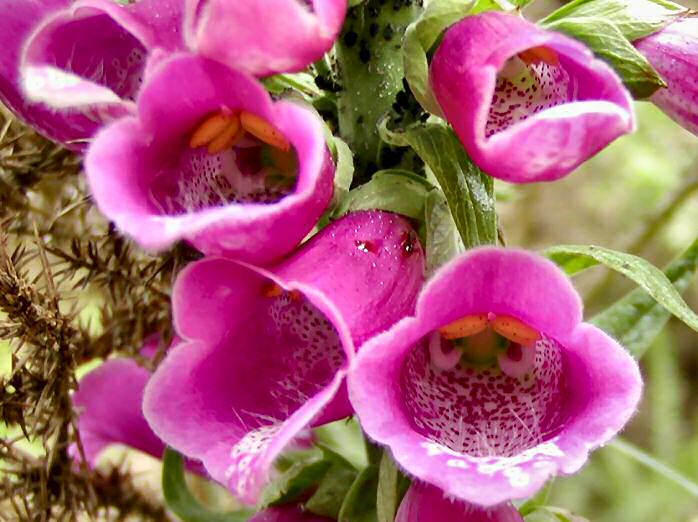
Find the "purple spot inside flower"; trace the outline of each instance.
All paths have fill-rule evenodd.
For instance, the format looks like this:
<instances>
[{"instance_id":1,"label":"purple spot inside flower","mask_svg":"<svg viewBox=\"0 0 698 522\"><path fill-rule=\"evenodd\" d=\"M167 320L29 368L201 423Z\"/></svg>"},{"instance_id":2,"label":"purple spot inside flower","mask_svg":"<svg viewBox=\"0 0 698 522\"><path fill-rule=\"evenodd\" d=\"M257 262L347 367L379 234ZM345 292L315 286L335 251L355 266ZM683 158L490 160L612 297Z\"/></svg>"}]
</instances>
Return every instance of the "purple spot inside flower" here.
<instances>
[{"instance_id":1,"label":"purple spot inside flower","mask_svg":"<svg viewBox=\"0 0 698 522\"><path fill-rule=\"evenodd\" d=\"M423 435L456 451L476 457L487 456L511 456L544 442L558 432L564 420L562 413L566 387L563 364L562 348L554 339L543 338L530 349L535 350L535 360L530 372L520 378L513 377L502 372L496 362L485 368L471 368L463 359L452 369L442 370L431 364L427 345L424 340L417 345L406 359L402 369L400 383L406 409L415 429Z\"/></svg>"}]
</instances>

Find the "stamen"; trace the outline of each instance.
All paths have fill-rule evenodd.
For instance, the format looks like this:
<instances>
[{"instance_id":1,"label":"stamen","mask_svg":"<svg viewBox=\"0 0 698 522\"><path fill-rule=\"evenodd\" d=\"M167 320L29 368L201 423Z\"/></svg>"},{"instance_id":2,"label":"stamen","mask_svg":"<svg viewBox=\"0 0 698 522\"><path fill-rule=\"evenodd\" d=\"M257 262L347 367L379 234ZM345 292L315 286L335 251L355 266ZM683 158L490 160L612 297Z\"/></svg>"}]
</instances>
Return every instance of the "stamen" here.
<instances>
[{"instance_id":1,"label":"stamen","mask_svg":"<svg viewBox=\"0 0 698 522\"><path fill-rule=\"evenodd\" d=\"M289 151L291 147L288 141L279 130L274 127L269 123L260 117L247 111L242 111L240 115L240 121L243 128L248 132L260 140L272 146L285 151Z\"/></svg>"},{"instance_id":2,"label":"stamen","mask_svg":"<svg viewBox=\"0 0 698 522\"><path fill-rule=\"evenodd\" d=\"M264 297L273 298L281 296L284 292L283 288L279 285L273 282L269 282L262 286L262 294Z\"/></svg>"},{"instance_id":3,"label":"stamen","mask_svg":"<svg viewBox=\"0 0 698 522\"><path fill-rule=\"evenodd\" d=\"M223 132L230 124L233 119L237 119L235 115L218 112L208 117L199 125L190 138L189 145L192 148L203 146L208 144Z\"/></svg>"},{"instance_id":4,"label":"stamen","mask_svg":"<svg viewBox=\"0 0 698 522\"><path fill-rule=\"evenodd\" d=\"M508 339L523 346L529 347L541 338L541 333L514 317L502 315L497 317L491 321L491 325L495 332Z\"/></svg>"},{"instance_id":5,"label":"stamen","mask_svg":"<svg viewBox=\"0 0 698 522\"><path fill-rule=\"evenodd\" d=\"M442 338L439 332L433 331L429 338L429 347L430 359L433 365L442 370L449 370L455 367L458 363L462 355L462 352L454 346L449 353L444 353L442 347Z\"/></svg>"},{"instance_id":6,"label":"stamen","mask_svg":"<svg viewBox=\"0 0 698 522\"><path fill-rule=\"evenodd\" d=\"M527 64L545 63L549 65L555 66L559 65L559 58L556 51L546 46L536 46L528 49L518 54L518 57Z\"/></svg>"},{"instance_id":7,"label":"stamen","mask_svg":"<svg viewBox=\"0 0 698 522\"><path fill-rule=\"evenodd\" d=\"M241 135L241 126L239 117L233 116L231 120L221 133L212 140L208 145L208 154L216 154L231 147Z\"/></svg>"},{"instance_id":8,"label":"stamen","mask_svg":"<svg viewBox=\"0 0 698 522\"><path fill-rule=\"evenodd\" d=\"M477 315L472 315L463 317L439 329L440 334L446 339L458 339L476 334L484 330L487 326L488 321L487 314L481 314Z\"/></svg>"}]
</instances>

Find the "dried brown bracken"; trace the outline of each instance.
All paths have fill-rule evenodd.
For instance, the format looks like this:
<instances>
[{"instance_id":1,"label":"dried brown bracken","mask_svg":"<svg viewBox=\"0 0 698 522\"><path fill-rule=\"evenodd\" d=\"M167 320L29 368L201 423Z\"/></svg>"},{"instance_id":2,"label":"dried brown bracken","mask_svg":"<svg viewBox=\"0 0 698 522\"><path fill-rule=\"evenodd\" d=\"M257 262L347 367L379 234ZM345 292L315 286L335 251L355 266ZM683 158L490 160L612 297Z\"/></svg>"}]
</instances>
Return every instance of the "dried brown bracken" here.
<instances>
[{"instance_id":1,"label":"dried brown bracken","mask_svg":"<svg viewBox=\"0 0 698 522\"><path fill-rule=\"evenodd\" d=\"M160 256L148 255L135 248L98 214L91 203L76 155L46 140L0 109L0 316L0 340L10 344L12 365L9 373L0 373L0 418L7 425L0 447L0 520L64 520L97 519L168 520L164 508L138 491L123 466L106 473L76 466L68 456L69 445L76 443L75 414L69 396L77 386L76 372L82 364L117 353L136 357L145 337L158 332L164 347L171 337L169 292L175 273L198 254L181 245ZM89 310L92 324L84 319Z\"/></svg>"}]
</instances>

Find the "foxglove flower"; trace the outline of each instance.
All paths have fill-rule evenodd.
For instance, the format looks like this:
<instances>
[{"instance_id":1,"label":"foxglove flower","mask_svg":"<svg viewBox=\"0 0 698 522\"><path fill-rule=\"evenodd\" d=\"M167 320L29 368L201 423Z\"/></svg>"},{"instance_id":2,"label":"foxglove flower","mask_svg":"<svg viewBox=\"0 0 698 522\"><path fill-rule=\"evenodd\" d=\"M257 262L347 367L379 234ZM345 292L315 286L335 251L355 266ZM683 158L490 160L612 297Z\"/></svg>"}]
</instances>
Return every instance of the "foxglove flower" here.
<instances>
[{"instance_id":1,"label":"foxglove flower","mask_svg":"<svg viewBox=\"0 0 698 522\"><path fill-rule=\"evenodd\" d=\"M275 458L310 427L351 415L351 410L343 383L347 367L354 354L354 347L410 312L423 277L423 252L409 224L400 216L379 212L363 212L349 215L327 227L283 262L265 269L223 258L210 258L190 264L178 277L173 292L174 328L187 341L171 350L146 388L143 409L151 427L165 442L185 455L202 461L211 476L226 486L245 503L254 504L265 486Z\"/></svg>"},{"instance_id":2,"label":"foxglove flower","mask_svg":"<svg viewBox=\"0 0 698 522\"><path fill-rule=\"evenodd\" d=\"M461 501L454 501L445 497L442 491L435 487L421 482L415 482L410 487L402 501L396 517L395 522L439 522L443 521L454 522L523 522L523 518L512 504L508 503L499 505L492 508L484 508Z\"/></svg>"},{"instance_id":3,"label":"foxglove flower","mask_svg":"<svg viewBox=\"0 0 698 522\"><path fill-rule=\"evenodd\" d=\"M490 12L466 18L448 30L432 61L430 79L436 98L467 152L484 171L497 178L518 183L553 180L564 176L616 138L634 129L634 115L630 96L615 73L580 43L560 34L544 30L515 15Z\"/></svg>"},{"instance_id":4,"label":"foxglove flower","mask_svg":"<svg viewBox=\"0 0 698 522\"><path fill-rule=\"evenodd\" d=\"M0 101L26 122L50 139L69 144L89 136L95 129L95 122L80 113L57 114L52 110L40 104L30 102L24 97L21 87L20 66L22 45L39 20L48 15L67 6L69 0L46 0L42 1L4 0L0 5L0 40L2 44L2 51L0 55Z\"/></svg>"},{"instance_id":5,"label":"foxglove flower","mask_svg":"<svg viewBox=\"0 0 698 522\"><path fill-rule=\"evenodd\" d=\"M668 86L655 92L651 98L653 102L679 124L698 136L698 18L691 17L678 20L660 31L635 42L637 48L660 74Z\"/></svg>"},{"instance_id":6,"label":"foxglove flower","mask_svg":"<svg viewBox=\"0 0 698 522\"><path fill-rule=\"evenodd\" d=\"M182 0L142 0L126 5L120 5L112 0L77 0L45 17L29 36L23 50L21 69L25 94L31 101L44 103L57 111L57 117L80 113L93 124L85 137L89 137L101 124L133 111L133 101L144 78L147 57L183 48L180 30L182 19Z\"/></svg>"},{"instance_id":7,"label":"foxglove flower","mask_svg":"<svg viewBox=\"0 0 698 522\"><path fill-rule=\"evenodd\" d=\"M264 88L254 79L214 61L179 52L162 60L152 71L137 100L138 114L115 122L97 135L86 156L85 167L90 187L100 210L122 230L148 250L162 249L181 239L186 239L206 254L235 256L239 259L265 261L284 255L297 245L317 222L332 196L334 168L326 146L321 123L313 111L289 101L273 102Z\"/></svg>"},{"instance_id":8,"label":"foxglove flower","mask_svg":"<svg viewBox=\"0 0 698 522\"><path fill-rule=\"evenodd\" d=\"M77 427L86 462L91 467L95 467L102 452L108 447L114 444L120 444L143 452L160 459L165 449L164 443L153 433L142 414L142 399L145 386L151 374L148 370L140 366L132 359L120 358L107 361L87 374L80 380L79 387L72 397L73 405L79 414ZM77 461L81 460L81 455L76 444L70 447L70 453Z\"/></svg>"},{"instance_id":9,"label":"foxglove flower","mask_svg":"<svg viewBox=\"0 0 698 522\"><path fill-rule=\"evenodd\" d=\"M361 348L349 374L349 396L367 436L389 447L397 463L409 474L443 490L448 496L486 507L534 494L550 476L575 472L584 464L590 450L611 439L631 417L640 398L641 380L637 364L620 345L597 328L582 322L581 302L571 283L553 263L523 251L487 247L469 251L441 268L425 286L418 299L415 316L403 319L388 331L372 339Z\"/></svg>"},{"instance_id":10,"label":"foxglove flower","mask_svg":"<svg viewBox=\"0 0 698 522\"><path fill-rule=\"evenodd\" d=\"M185 38L190 49L197 53L222 62L234 68L256 76L265 76L276 73L300 71L323 56L332 46L342 26L347 7L347 0L188 0L185 19Z\"/></svg>"}]
</instances>

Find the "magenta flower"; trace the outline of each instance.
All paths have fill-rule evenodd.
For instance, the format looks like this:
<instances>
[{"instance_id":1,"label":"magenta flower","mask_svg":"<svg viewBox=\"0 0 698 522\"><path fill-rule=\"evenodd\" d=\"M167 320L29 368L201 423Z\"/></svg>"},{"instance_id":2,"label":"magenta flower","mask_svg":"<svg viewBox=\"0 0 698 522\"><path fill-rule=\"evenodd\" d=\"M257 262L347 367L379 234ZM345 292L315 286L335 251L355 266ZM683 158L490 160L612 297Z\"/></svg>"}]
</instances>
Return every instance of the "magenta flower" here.
<instances>
[{"instance_id":1,"label":"magenta flower","mask_svg":"<svg viewBox=\"0 0 698 522\"><path fill-rule=\"evenodd\" d=\"M86 156L85 167L92 193L100 210L122 230L147 249L162 249L183 238L206 254L235 256L244 260L267 261L287 253L311 230L332 197L334 168L326 146L321 122L313 111L290 101L273 102L263 86L250 77L211 60L179 52L163 59L150 73L137 100L137 116L123 118L98 133Z\"/></svg>"},{"instance_id":2,"label":"magenta flower","mask_svg":"<svg viewBox=\"0 0 698 522\"><path fill-rule=\"evenodd\" d=\"M487 173L497 178L519 183L554 180L564 176L616 138L634 130L634 115L630 96L613 70L578 42L560 34L544 30L516 15L490 12L466 18L448 30L432 61L430 79L437 100L469 155Z\"/></svg>"},{"instance_id":3,"label":"magenta flower","mask_svg":"<svg viewBox=\"0 0 698 522\"><path fill-rule=\"evenodd\" d=\"M660 74L669 87L656 91L650 99L679 124L698 136L698 17L680 19L658 32L635 42L637 48Z\"/></svg>"},{"instance_id":4,"label":"magenta flower","mask_svg":"<svg viewBox=\"0 0 698 522\"><path fill-rule=\"evenodd\" d=\"M107 361L83 377L73 397L73 404L79 413L78 429L87 464L91 467L96 466L99 457L106 448L114 444L120 444L143 452L157 458L161 458L165 448L164 444L153 432L148 425L142 413L142 396L151 372L137 364L134 360L122 358ZM75 461L81 461L81 456L77 447L74 443L69 450Z\"/></svg>"},{"instance_id":5,"label":"magenta flower","mask_svg":"<svg viewBox=\"0 0 698 522\"><path fill-rule=\"evenodd\" d=\"M550 476L575 472L585 463L590 450L606 442L620 430L634 412L641 393L641 379L637 364L619 344L595 327L582 322L581 301L568 279L549 261L523 251L487 247L472 250L441 268L421 291L415 314L364 344L353 364L348 380L350 398L367 436L389 447L395 460L409 474L443 490L445 495L486 507L532 495Z\"/></svg>"},{"instance_id":6,"label":"magenta flower","mask_svg":"<svg viewBox=\"0 0 698 522\"><path fill-rule=\"evenodd\" d=\"M508 503L499 505L492 508L484 508L461 501L453 500L446 498L440 489L421 482L415 482L410 487L402 501L396 517L395 522L438 522L442 521L455 522L523 522L523 518L512 504Z\"/></svg>"},{"instance_id":7,"label":"magenta flower","mask_svg":"<svg viewBox=\"0 0 698 522\"><path fill-rule=\"evenodd\" d=\"M202 55L222 62L234 68L259 77L277 73L299 71L320 58L331 48L341 28L347 8L347 0L188 0L185 19L185 39L192 50Z\"/></svg>"},{"instance_id":8,"label":"magenta flower","mask_svg":"<svg viewBox=\"0 0 698 522\"><path fill-rule=\"evenodd\" d=\"M95 123L83 115L74 113L66 114L57 114L40 104L27 102L21 91L20 64L21 47L24 41L31 32L38 20L54 11L63 8L68 4L68 0L58 0L38 2L31 2L24 0L4 0L0 5L0 38L2 42L2 53L0 53L0 101L26 122L51 139L69 144L75 140L80 140L91 134L95 127Z\"/></svg>"},{"instance_id":9,"label":"magenta flower","mask_svg":"<svg viewBox=\"0 0 698 522\"><path fill-rule=\"evenodd\" d=\"M325 228L283 262L266 269L222 258L209 258L189 265L177 279L173 292L174 328L187 341L170 351L145 390L144 411L151 427L169 445L188 456L203 462L211 477L225 485L245 503L256 503L278 455L310 427L352 414L343 383L349 361L353 358L355 347L411 311L423 276L424 260L421 248L408 222L396 215L372 211L351 214Z\"/></svg>"},{"instance_id":10,"label":"magenta flower","mask_svg":"<svg viewBox=\"0 0 698 522\"><path fill-rule=\"evenodd\" d=\"M144 76L146 60L149 53L182 49L183 43L180 33L182 13L182 0L139 0L124 6L110 0L79 0L45 18L27 39L22 58L22 70L26 94L36 101L42 101L55 108L74 108L101 105L106 106L107 116L116 116L108 110L116 106L116 115L128 114ZM97 118L103 116L97 112L93 115ZM84 45L87 40L91 45Z\"/></svg>"}]
</instances>

